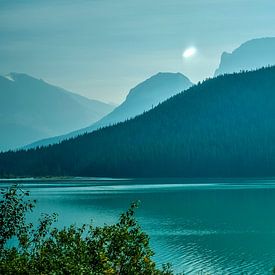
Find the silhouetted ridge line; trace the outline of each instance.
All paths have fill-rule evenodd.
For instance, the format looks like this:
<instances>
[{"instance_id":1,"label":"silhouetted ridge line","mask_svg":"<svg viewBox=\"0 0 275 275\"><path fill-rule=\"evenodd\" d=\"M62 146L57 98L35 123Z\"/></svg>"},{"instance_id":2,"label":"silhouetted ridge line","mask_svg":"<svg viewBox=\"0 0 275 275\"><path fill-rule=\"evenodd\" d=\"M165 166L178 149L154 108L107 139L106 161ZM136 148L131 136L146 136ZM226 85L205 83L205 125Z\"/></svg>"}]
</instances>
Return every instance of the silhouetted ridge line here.
<instances>
[{"instance_id":1,"label":"silhouetted ridge line","mask_svg":"<svg viewBox=\"0 0 275 275\"><path fill-rule=\"evenodd\" d=\"M134 117L147 111L176 94L187 89L193 85L188 78L180 73L159 73L138 84L138 85L131 89L124 102L100 120L85 128L80 129L61 136L58 136L38 141L27 146L24 148L34 148L38 146L43 146L60 142L64 140L97 130L98 129L118 123Z\"/></svg>"},{"instance_id":2,"label":"silhouetted ridge line","mask_svg":"<svg viewBox=\"0 0 275 275\"><path fill-rule=\"evenodd\" d=\"M269 37L265 38L259 38L250 40L244 43L237 48L231 53L224 52L221 57L220 64L218 68L215 72L215 76L222 74L235 72L239 72L245 70L249 70L258 69L262 67L271 65L275 65L275 37Z\"/></svg>"},{"instance_id":3,"label":"silhouetted ridge line","mask_svg":"<svg viewBox=\"0 0 275 275\"><path fill-rule=\"evenodd\" d=\"M123 177L250 177L275 176L275 71L275 66L254 71L224 75L203 82L173 97L146 113L128 121L87 134L49 147L24 151L0 154L1 176L13 175L20 176L100 176Z\"/></svg>"}]
</instances>

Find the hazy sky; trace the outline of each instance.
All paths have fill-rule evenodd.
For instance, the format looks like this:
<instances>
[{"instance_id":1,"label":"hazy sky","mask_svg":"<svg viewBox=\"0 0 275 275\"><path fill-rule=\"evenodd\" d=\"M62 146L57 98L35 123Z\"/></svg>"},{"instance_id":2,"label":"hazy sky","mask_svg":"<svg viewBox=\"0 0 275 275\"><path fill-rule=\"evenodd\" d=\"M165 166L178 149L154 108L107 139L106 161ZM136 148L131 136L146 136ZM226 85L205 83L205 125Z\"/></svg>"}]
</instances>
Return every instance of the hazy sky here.
<instances>
[{"instance_id":1,"label":"hazy sky","mask_svg":"<svg viewBox=\"0 0 275 275\"><path fill-rule=\"evenodd\" d=\"M152 75L160 71L182 72L193 81L197 81L212 75L219 63L220 56L223 51L231 51L245 41L253 38L275 36L275 0L164 0L83 0L73 1L67 0L61 1L29 0L0 0L0 73L4 74L11 71L27 73L86 96L110 102L120 103L126 96L130 88ZM182 54L183 50L192 46L197 48L197 55L183 61Z\"/></svg>"}]
</instances>

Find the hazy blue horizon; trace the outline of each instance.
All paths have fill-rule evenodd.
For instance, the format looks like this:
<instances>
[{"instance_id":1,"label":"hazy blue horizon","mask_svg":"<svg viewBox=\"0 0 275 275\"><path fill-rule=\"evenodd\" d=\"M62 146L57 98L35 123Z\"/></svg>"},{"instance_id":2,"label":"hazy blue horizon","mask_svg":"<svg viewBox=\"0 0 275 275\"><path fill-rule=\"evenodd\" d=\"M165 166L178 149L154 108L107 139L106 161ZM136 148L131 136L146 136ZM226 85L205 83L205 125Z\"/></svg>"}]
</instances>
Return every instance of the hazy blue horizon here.
<instances>
[{"instance_id":1,"label":"hazy blue horizon","mask_svg":"<svg viewBox=\"0 0 275 275\"><path fill-rule=\"evenodd\" d=\"M275 19L274 15L275 1L231 1L202 0L192 1L173 0L169 1L150 1L140 0L128 1L124 0L112 1L108 0L80 1L11 1L1 0L0 5L0 74L5 74L11 71L26 73L45 80L49 82L88 97L105 101L119 103L124 99L130 89L143 80L160 71L182 72L194 82L212 75L218 66L220 57L223 51L230 52L244 42L254 38L275 36ZM192 58L183 60L182 55L183 50L192 46L197 48L197 54Z\"/></svg>"}]
</instances>

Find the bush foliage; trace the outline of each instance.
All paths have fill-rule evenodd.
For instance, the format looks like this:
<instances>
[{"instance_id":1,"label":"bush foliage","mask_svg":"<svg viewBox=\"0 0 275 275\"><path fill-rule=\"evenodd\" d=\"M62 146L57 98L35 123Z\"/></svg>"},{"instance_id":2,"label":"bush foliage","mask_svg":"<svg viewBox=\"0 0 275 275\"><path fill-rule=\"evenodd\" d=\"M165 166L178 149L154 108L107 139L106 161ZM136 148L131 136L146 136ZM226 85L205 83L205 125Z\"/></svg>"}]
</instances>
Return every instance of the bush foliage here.
<instances>
[{"instance_id":1,"label":"bush foliage","mask_svg":"<svg viewBox=\"0 0 275 275\"><path fill-rule=\"evenodd\" d=\"M29 193L13 185L12 187L1 191L0 212L0 274L151 274L161 274L165 275L173 274L170 265L165 265L160 269L157 268L155 262L151 259L154 254L149 245L149 236L143 232L135 218L135 210L138 203L133 203L130 207L127 212L122 214L116 224L110 225L105 225L101 227L85 224L80 227L73 225L60 229L53 227L53 223L57 218L56 214L50 215L45 214L41 216L36 226L26 221L26 214L32 211L35 206L36 201L28 199Z\"/></svg>"}]
</instances>

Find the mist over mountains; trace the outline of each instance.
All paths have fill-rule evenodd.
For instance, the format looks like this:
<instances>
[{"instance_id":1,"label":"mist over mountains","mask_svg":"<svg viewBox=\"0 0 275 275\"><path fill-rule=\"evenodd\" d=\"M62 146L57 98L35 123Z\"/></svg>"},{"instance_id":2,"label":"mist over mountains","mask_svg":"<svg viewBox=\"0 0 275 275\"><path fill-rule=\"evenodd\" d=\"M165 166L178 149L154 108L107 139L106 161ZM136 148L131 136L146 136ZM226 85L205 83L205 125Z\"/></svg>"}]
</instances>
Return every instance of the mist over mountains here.
<instances>
[{"instance_id":1,"label":"mist over mountains","mask_svg":"<svg viewBox=\"0 0 275 275\"><path fill-rule=\"evenodd\" d=\"M95 100L91 100L81 96L52 85L42 80L37 79L28 75L19 73L11 73L5 76L0 76L0 126L1 130L0 141L0 151L5 150L14 149L32 142L38 139L44 138L66 133L73 130L89 125L91 122L95 122L108 113L113 110L114 106Z\"/></svg>"},{"instance_id":2,"label":"mist over mountains","mask_svg":"<svg viewBox=\"0 0 275 275\"><path fill-rule=\"evenodd\" d=\"M66 103L59 105L56 110L47 114L49 117L37 121L34 119L39 113L31 114L24 114L16 115L22 119L12 121L17 112L20 111L20 107L15 110L13 116L8 113L2 113L2 117L1 121L5 130L2 139L0 150L11 149L17 148L21 146L25 148L33 148L37 146L44 146L62 141L82 134L91 132L100 128L124 121L151 109L161 102L174 95L190 87L192 84L188 78L179 73L159 73L146 80L135 87L130 91L124 102L112 111L112 106L96 101L92 101L76 96L70 96L71 101L77 102L76 105L84 105L77 109L69 107L73 110L64 120L64 115L67 109ZM260 38L251 40L244 43L231 53L223 53L220 63L219 68L215 71L215 75L254 69L269 65L275 64L275 38ZM4 79L18 84L22 90L28 89L18 82L19 74L17 74L17 81L14 81L11 76ZM41 105L39 98L33 97L31 105ZM42 105L51 104L51 101L57 101L50 94L48 100ZM17 100L22 102L33 96L29 90L28 95L22 99L18 98ZM49 122L51 115L56 118ZM64 90L50 85L54 89ZM40 80L45 86L49 84ZM36 80L33 78L29 77L29 79ZM7 102L11 102L10 98Z\"/></svg>"},{"instance_id":3,"label":"mist over mountains","mask_svg":"<svg viewBox=\"0 0 275 275\"><path fill-rule=\"evenodd\" d=\"M25 147L26 148L33 148L39 146L45 146L51 144L57 143L63 140L78 136L82 134L91 132L102 127L112 125L134 117L147 111L174 95L187 89L193 85L187 77L180 73L158 73L131 89L124 102L97 122L88 127L68 133L68 134L38 141Z\"/></svg>"},{"instance_id":4,"label":"mist over mountains","mask_svg":"<svg viewBox=\"0 0 275 275\"><path fill-rule=\"evenodd\" d=\"M270 37L268 38L263 38L253 39L246 42L236 49L231 53L224 52L221 57L220 64L215 72L215 76L226 73L240 72L242 70L249 70L258 69L266 66L275 65L275 37Z\"/></svg>"},{"instance_id":5,"label":"mist over mountains","mask_svg":"<svg viewBox=\"0 0 275 275\"><path fill-rule=\"evenodd\" d=\"M226 75L205 81L188 89L188 90L173 97L146 113L128 121L87 134L49 147L34 149L26 151L4 153L0 155L1 176L15 175L20 176L45 176L50 175L130 177L251 177L274 176L275 158L275 148L274 144L275 132L275 67L249 72L245 72Z\"/></svg>"},{"instance_id":6,"label":"mist over mountains","mask_svg":"<svg viewBox=\"0 0 275 275\"><path fill-rule=\"evenodd\" d=\"M101 127L108 126L136 116L150 109L171 96L190 87L193 84L185 76L179 73L175 74L171 73L160 73L155 75L133 88L129 93L125 101L111 112L97 122L87 124L91 126L80 129L73 129L73 131L64 135L50 137L45 139L39 140L24 147L26 149L38 146L48 146L46 145L57 143L70 138L99 129ZM249 40L241 45L231 53L224 52L221 57L220 65L215 72L215 76L226 73L240 72L242 70L250 70L262 68L262 67L275 64L275 37L270 37L268 38L260 38Z\"/></svg>"},{"instance_id":7,"label":"mist over mountains","mask_svg":"<svg viewBox=\"0 0 275 275\"><path fill-rule=\"evenodd\" d=\"M165 176L210 177L262 176L273 176L273 168L275 164L275 151L272 141L275 136L274 110L275 102L275 67L270 66L275 63L275 38L262 38L248 41L236 49L231 54L223 53L219 67L214 74L219 77L205 81L194 86L187 77L179 73L158 73L131 89L124 102L116 108L107 104L82 97L24 74L12 73L4 77L0 77L0 97L1 101L0 124L2 131L0 139L0 150L12 149L31 143L23 148L31 150L0 154L0 175L41 176L55 175L128 177ZM264 66L269 68L257 69Z\"/></svg>"}]
</instances>

